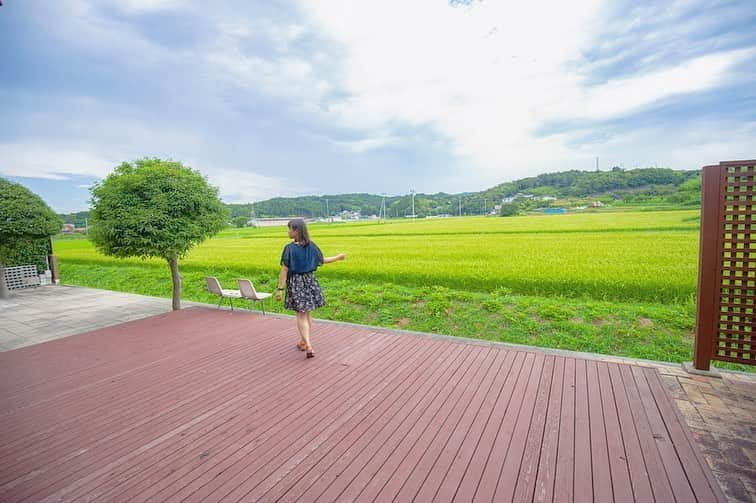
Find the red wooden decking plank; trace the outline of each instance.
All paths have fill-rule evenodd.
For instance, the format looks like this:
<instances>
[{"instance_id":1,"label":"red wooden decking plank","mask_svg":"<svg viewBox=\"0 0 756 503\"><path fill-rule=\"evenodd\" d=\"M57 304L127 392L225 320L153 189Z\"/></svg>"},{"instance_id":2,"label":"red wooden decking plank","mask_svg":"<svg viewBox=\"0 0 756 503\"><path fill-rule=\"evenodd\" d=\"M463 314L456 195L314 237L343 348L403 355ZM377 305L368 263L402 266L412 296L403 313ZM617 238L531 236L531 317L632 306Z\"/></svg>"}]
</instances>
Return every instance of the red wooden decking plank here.
<instances>
[{"instance_id":1,"label":"red wooden decking plank","mask_svg":"<svg viewBox=\"0 0 756 503\"><path fill-rule=\"evenodd\" d=\"M441 344L436 347L423 364L421 373L416 373L403 382L403 386L381 401L356 423L350 424L351 428L346 436L335 439L330 451L325 445L316 454L316 463L309 463L303 468L310 468L300 477L288 477L284 488L277 488L279 493L286 491L281 497L281 501L300 501L306 492L309 499L315 499L338 475L348 461L360 455L364 447L368 445L376 434L380 433L389 422L393 420L402 408L413 401L414 397L421 396L428 388L428 383L444 369L438 363L459 356L454 350ZM320 489L312 490L313 486L316 482L320 482Z\"/></svg>"},{"instance_id":2,"label":"red wooden decking plank","mask_svg":"<svg viewBox=\"0 0 756 503\"><path fill-rule=\"evenodd\" d=\"M539 453L535 475L535 482L531 493L533 501L553 501L554 482L556 477L557 460L560 430L560 419L562 412L562 401L564 392L563 388L566 358L556 358L551 385L551 389L545 405L547 409L544 422L543 439L541 443L527 449L525 453Z\"/></svg>"},{"instance_id":3,"label":"red wooden decking plank","mask_svg":"<svg viewBox=\"0 0 756 503\"><path fill-rule=\"evenodd\" d=\"M621 430L635 501L654 501L653 494L636 426L634 422L627 390L623 380L620 367L628 366L609 363L608 367Z\"/></svg>"},{"instance_id":4,"label":"red wooden decking plank","mask_svg":"<svg viewBox=\"0 0 756 503\"><path fill-rule=\"evenodd\" d=\"M316 372L300 372L299 377L295 374L288 375L281 371L292 370L290 361L284 361L281 365L267 370L266 375L255 375L255 382L248 385L243 383L242 386L247 387L249 393L261 389L266 390L255 396L255 408L251 411L231 411L232 416L225 423L223 417L212 419L220 424L216 426L212 424L200 424L185 432L172 444L167 442L152 446L149 450L144 450L134 459L129 461L129 471L120 473L118 477L111 477L107 484L96 484L97 479L88 481L89 486L79 487L74 495L92 489L93 482L95 493L101 498L113 496L111 492L118 494L134 484L141 484L143 489L149 486L151 480L160 480L160 473L174 473L178 467L171 463L177 458L182 460L195 459L197 453L205 452L215 435L221 435L228 439L232 433L231 429L254 417L258 409L280 392L289 391L285 386L282 390L272 390L264 377L285 379L285 382L294 382L301 377L315 378L321 376ZM149 476L135 479L134 474L149 469Z\"/></svg>"},{"instance_id":5,"label":"red wooden decking plank","mask_svg":"<svg viewBox=\"0 0 756 503\"><path fill-rule=\"evenodd\" d=\"M531 368L534 355L526 353L517 353L511 368L507 372L500 384L492 389L492 393L481 410L475 421L462 438L462 443L454 454L453 460L440 484L430 486L429 481L436 482L434 478L429 477L416 498L419 501L450 501L454 498L458 488L470 465L482 472L484 463L487 458L487 452L491 445L493 436L498 429L498 425L505 412L516 386L523 374L526 380ZM477 452L481 451L482 457L482 450L486 450L486 458L473 462ZM480 448L481 440L487 429L493 431ZM495 413L498 418L491 419ZM491 422L491 429L487 428ZM495 430L493 424L497 425Z\"/></svg>"},{"instance_id":6,"label":"red wooden decking plank","mask_svg":"<svg viewBox=\"0 0 756 503\"><path fill-rule=\"evenodd\" d=\"M573 484L576 456L575 450L576 434L576 359L567 358L564 365L564 376L562 386L561 409L559 420L559 435L555 471L555 478L552 485L548 485L548 477L544 473L543 484L543 489L537 486L536 495L536 501L552 501L550 495L553 491L553 501L557 503L565 502L570 503L574 500Z\"/></svg>"},{"instance_id":7,"label":"red wooden decking plank","mask_svg":"<svg viewBox=\"0 0 756 503\"><path fill-rule=\"evenodd\" d=\"M352 380L341 390L342 394L337 396L329 403L320 404L297 419L297 423L303 426L305 432L292 439L289 431L282 430L276 437L272 437L268 451L261 452L257 448L254 459L238 459L231 470L225 470L223 480L218 478L193 490L189 486L172 496L190 501L218 500L225 498L234 501L246 500L246 494L252 490L264 479L280 467L281 463L306 451L308 444L319 436L326 437L349 419L350 408L354 413L369 403L373 394L377 394L389 383L377 381L375 376L395 373L396 369L391 367L396 363L395 357L405 358L407 350L399 347L400 351L390 354L367 372L361 371L358 379ZM277 457L281 461L274 462ZM334 417L339 419L334 423Z\"/></svg>"},{"instance_id":8,"label":"red wooden decking plank","mask_svg":"<svg viewBox=\"0 0 756 503\"><path fill-rule=\"evenodd\" d=\"M597 365L602 404L606 429L607 445L612 488L615 501L632 501L634 497L630 479L629 469L627 460L628 456L622 437L633 432L623 432L620 425L614 393L607 364L600 361Z\"/></svg>"},{"instance_id":9,"label":"red wooden decking plank","mask_svg":"<svg viewBox=\"0 0 756 503\"><path fill-rule=\"evenodd\" d=\"M593 478L593 465L591 444L592 436L590 417L587 360L576 360L575 388L576 392L575 401L575 448L573 490L575 501L594 501Z\"/></svg>"},{"instance_id":10,"label":"red wooden decking plank","mask_svg":"<svg viewBox=\"0 0 756 503\"><path fill-rule=\"evenodd\" d=\"M264 362L260 362L262 363L260 364L264 366ZM296 353L299 355L301 355L301 353ZM130 452L132 451L127 451ZM293 346L292 347L293 349Z\"/></svg>"},{"instance_id":11,"label":"red wooden decking plank","mask_svg":"<svg viewBox=\"0 0 756 503\"><path fill-rule=\"evenodd\" d=\"M351 441L345 439L350 435L354 435L356 430L363 422L377 419L378 415L373 412L383 404L392 403L407 390L405 383L411 382L413 375L433 366L432 359L427 357L434 354L435 346L425 344L431 352L419 352L413 362L421 362L414 367L406 366L399 372L393 370L390 374L394 379L383 381L384 386L370 390L365 397L367 403L353 414L333 422L333 431L319 435L316 440L308 442L307 449L291 458L246 495L246 499L255 500L264 496L266 500L277 500L297 483L303 481L309 472L316 476L330 464L326 459L327 455L333 460L351 445Z\"/></svg>"},{"instance_id":12,"label":"red wooden decking plank","mask_svg":"<svg viewBox=\"0 0 756 503\"><path fill-rule=\"evenodd\" d=\"M54 475L61 481L70 476L76 471L91 465L95 465L98 460L97 455L106 457L112 453L130 452L133 447L135 441L141 443L146 430L139 430L140 437L135 438L126 434L139 426L149 425L148 420L153 418L149 418L141 421L136 424L129 424L125 430L117 430L113 434L103 437L98 436L100 430L88 431L85 438L90 438L97 444L107 443L107 448L95 452L95 456L90 455L78 460L88 464L83 466L70 458L70 456L59 459L53 466L61 465ZM167 417L174 422L153 434L158 437L162 431L170 431L182 422L182 418L176 419L172 417ZM180 400L183 410L176 408L186 417L194 414L192 408L187 406L191 399ZM209 407L213 407L217 404L222 403L224 399L222 395L218 395L205 404ZM215 384L211 389L224 389L223 385L233 381L234 376ZM111 428L119 427L124 422L128 425L128 418L115 423L109 423ZM207 389L200 388L195 397L209 394ZM36 480L34 489L40 489L40 482ZM237 389L225 387L224 393ZM156 417L161 418L160 412ZM160 427L166 423L159 423ZM122 441L115 440L120 437Z\"/></svg>"},{"instance_id":13,"label":"red wooden decking plank","mask_svg":"<svg viewBox=\"0 0 756 503\"><path fill-rule=\"evenodd\" d=\"M357 501L375 501L383 490L388 481L396 476L404 479L416 464L424 452L431 446L439 431L450 417L456 406L463 399L465 394L472 395L467 390L476 383L476 377L481 375L494 359L496 351L487 347L485 350L480 350L473 360L466 360L463 372L458 381L450 380L431 405L427 407L423 415L412 427L405 436L360 492L358 492L359 484L352 483L353 492L345 491L340 497ZM383 499L393 499L399 487L387 489ZM401 486L397 480L396 485Z\"/></svg>"},{"instance_id":14,"label":"red wooden decking plank","mask_svg":"<svg viewBox=\"0 0 756 503\"><path fill-rule=\"evenodd\" d=\"M130 355L124 355L117 362L113 362L111 358L106 358L107 354L102 348L99 356L81 354L81 359L93 362L81 372L69 372L61 376L47 376L32 383L15 393L4 393L3 402L9 405L4 415L12 413L15 409L35 404L40 401L48 401L62 398L57 393L61 388L70 393L71 387L79 384L84 380L90 383L98 378L94 374L99 371L107 377L119 374L111 369L114 363L126 371L132 371L135 366ZM151 361L148 363L156 363L170 359L171 349L166 348L169 352L157 356L153 353L150 354ZM15 370L15 374L24 374L23 370ZM48 358L55 359L55 354L51 353Z\"/></svg>"},{"instance_id":15,"label":"red wooden decking plank","mask_svg":"<svg viewBox=\"0 0 756 503\"><path fill-rule=\"evenodd\" d=\"M586 361L586 368L588 399L588 405L590 433L591 468L594 499L598 501L614 501L612 489L606 431L599 384L597 362L593 361ZM578 486L576 480L575 495L581 494L585 488Z\"/></svg>"},{"instance_id":16,"label":"red wooden decking plank","mask_svg":"<svg viewBox=\"0 0 756 503\"><path fill-rule=\"evenodd\" d=\"M495 491L507 447L512 437L518 415L525 401L532 397L528 393L534 394L533 387L538 385L538 380L545 356L540 354L528 354L510 400L495 409L483 434L476 450L476 454L470 464L454 496L454 501L472 501L480 491L482 501L490 501Z\"/></svg>"},{"instance_id":17,"label":"red wooden decking plank","mask_svg":"<svg viewBox=\"0 0 756 503\"><path fill-rule=\"evenodd\" d=\"M675 501L672 488L663 465L663 461L656 445L656 440L644 409L642 400L630 366L621 365L619 368L629 405L630 411L637 434L644 463L655 501L663 502L670 501Z\"/></svg>"},{"instance_id":18,"label":"red wooden decking plank","mask_svg":"<svg viewBox=\"0 0 756 503\"><path fill-rule=\"evenodd\" d=\"M531 379L530 390L526 390L526 398L517 417L516 424L509 442L492 501L512 500L519 497L532 501L532 492L539 460L551 383L553 375L555 357L547 355L541 368ZM532 452L527 453L528 446Z\"/></svg>"},{"instance_id":19,"label":"red wooden decking plank","mask_svg":"<svg viewBox=\"0 0 756 503\"><path fill-rule=\"evenodd\" d=\"M158 347L152 352L140 352L136 354L121 354L125 352L118 349L119 345L111 344L111 348L102 348L98 356L93 355L81 358L97 360L98 364L89 368L102 371L105 378L119 375L118 364L122 362L138 369L142 365L157 362L169 362L175 359L195 354L202 346L197 347L196 341L189 340L182 343L183 351L176 351L169 347ZM57 377L36 384L40 386L54 385L60 379L71 385L80 385L84 383L91 385L94 376L87 374L75 374L69 373L65 378L61 379ZM204 327L200 325L183 331L181 335L186 339L193 335L199 336L204 335L209 327ZM243 328L235 328L239 333L237 338L241 341L249 338L240 332ZM165 335L161 335L151 338L162 340ZM48 393L53 393L57 390L47 389ZM227 348L218 348L219 352ZM50 358L55 358L54 354L50 354ZM31 394L28 389L24 393ZM207 342L212 345L212 340Z\"/></svg>"},{"instance_id":20,"label":"red wooden decking plank","mask_svg":"<svg viewBox=\"0 0 756 503\"><path fill-rule=\"evenodd\" d=\"M164 387L166 383L158 383L143 389L137 394L127 395L115 402L110 401L110 413L93 418L86 436L82 437L80 430L76 429L77 417L87 419L70 408L64 409L64 415L73 418L66 423L72 426L54 440L45 442L43 450L25 449L27 456L18 459L50 461L44 453L56 450L68 450L70 446L88 439L95 441L102 438L104 432L116 430L120 431L124 428L129 431L139 424L139 418L147 417L153 422L167 411L184 409L184 414L192 414L185 405L193 398L181 396L181 390L198 389L197 393L208 392L195 386L206 379L215 381L214 389L222 388L235 378L232 376L218 381L218 372L205 374L201 369L188 377L180 374L168 382L185 381L180 385L161 394L154 393L154 389ZM225 366L224 372L241 372L249 365L246 361L238 359L232 363L220 361L220 365ZM16 463L19 469L26 469L26 463ZM175 399L166 401L163 397L174 394ZM150 416L149 412L159 410L158 414ZM96 409L91 415L97 413Z\"/></svg>"},{"instance_id":21,"label":"red wooden decking plank","mask_svg":"<svg viewBox=\"0 0 756 503\"><path fill-rule=\"evenodd\" d=\"M147 352L161 347L165 349L168 341L180 339L178 333L185 333L184 328L198 323L208 325L213 322L211 317L198 320L192 311L179 311L177 315L171 316L166 314L151 318L136 320L112 327L77 335L73 341L71 337L49 341L45 343L17 349L12 352L0 352L0 395L5 398L7 393L25 392L28 387L47 380L52 376L60 378L100 365L98 359L103 359L103 350L116 351L122 358ZM144 340L139 339L145 330L160 334L160 338ZM135 347L134 340L140 340L140 344Z\"/></svg>"},{"instance_id":22,"label":"red wooden decking plank","mask_svg":"<svg viewBox=\"0 0 756 503\"><path fill-rule=\"evenodd\" d=\"M38 419L34 422L17 423L17 429L6 432L15 437L24 437L26 442L38 442L44 440L45 436L53 431L59 433L69 426L74 428L82 421L91 421L102 424L112 417L122 417L123 411L136 413L141 400L155 400L154 390L165 388L172 383L179 383L178 387L170 388L162 394L178 395L183 388L192 388L196 381L204 381L224 370L223 364L233 363L245 365L235 353L221 353L216 356L203 358L193 361L182 361L180 367L175 367L166 362L164 366L156 371L174 376L169 379L156 382L151 371L147 371L124 378L110 380L103 386L95 390L83 390L79 396L70 396L62 403L45 404L44 408L36 408L26 413ZM121 397L113 401L109 401L109 414L103 415L95 405L110 396ZM3 454L6 449L17 449L22 447L17 441L0 449ZM74 403L80 412L71 410L65 403ZM188 374L178 373L185 369L191 369Z\"/></svg>"},{"instance_id":23,"label":"red wooden decking plank","mask_svg":"<svg viewBox=\"0 0 756 503\"><path fill-rule=\"evenodd\" d=\"M446 409L437 414L432 424L424 430L411 449L393 472L379 492L373 496L374 500L386 500L396 498L400 500L410 498L406 493L411 492L413 497L420 484L425 478L454 431L459 427L459 422L468 408L474 406L473 402L476 397L483 395L480 391L481 385L487 390L496 374L492 369L498 369L506 356L508 352L495 350L488 353L484 362L477 366L474 376L468 382L468 386L463 389L459 387L447 400ZM366 494L359 496L364 500ZM399 491L406 491L404 496ZM415 479L411 480L414 475Z\"/></svg>"},{"instance_id":24,"label":"red wooden decking plank","mask_svg":"<svg viewBox=\"0 0 756 503\"><path fill-rule=\"evenodd\" d=\"M276 395L269 400L258 404L260 415L253 427L239 428L228 434L223 443L208 450L196 450L200 455L186 460L181 459L167 464L163 472L164 476L155 477L135 488L130 488L123 497L131 501L162 500L183 493L189 494L213 477L213 473L222 469L225 477L230 477L235 471L234 461L252 454L256 447L268 448L281 432L292 433L285 429L303 415L311 411L320 412L323 404L331 403L334 398L331 387L336 387L343 381L348 381L359 375L359 370L339 365L330 365L327 359L319 361L323 372L302 376L307 379L304 383L292 379L290 385L284 388L283 393L278 389ZM200 456L203 451L213 454L205 457ZM336 355L330 362L338 361L341 355ZM302 401L290 397L304 397ZM280 378L288 376L275 376L273 381ZM319 378L328 385L319 384ZM269 386L272 380L265 381ZM308 406L315 408L308 411Z\"/></svg>"},{"instance_id":25,"label":"red wooden decking plank","mask_svg":"<svg viewBox=\"0 0 756 503\"><path fill-rule=\"evenodd\" d=\"M322 444L302 463L293 470L269 492L265 496L268 500L293 501L300 501L306 492L331 466L360 441L368 442L371 438L364 433L379 429L377 423L381 420L387 421L392 410L396 410L398 404L408 401L432 373L436 371L436 360L443 352L440 344L426 344L430 351L421 353L421 364L407 375L403 373L399 377L398 384L386 394L380 394L371 405L353 418L340 433Z\"/></svg>"},{"instance_id":26,"label":"red wooden decking plank","mask_svg":"<svg viewBox=\"0 0 756 503\"><path fill-rule=\"evenodd\" d=\"M438 367L432 376L425 381L412 402L399 404L394 412L386 415L389 421L379 421L380 430L373 429L364 435L361 442L354 444L335 464L308 489L308 498L312 497L314 501L334 501L358 475L374 455L385 445L395 439L394 433L403 429L420 415L440 390L448 379L460 368L468 355L459 345L452 345L449 358L439 359L436 363Z\"/></svg>"},{"instance_id":27,"label":"red wooden decking plank","mask_svg":"<svg viewBox=\"0 0 756 503\"><path fill-rule=\"evenodd\" d=\"M517 355L524 360L524 353L499 350L496 361L467 407L443 446L439 445L436 451L429 449L417 465L397 496L397 500L402 501L412 500L423 501L428 501L434 496L456 456L459 449L474 424L485 423L495 402L492 398L502 387L513 365L514 360Z\"/></svg>"},{"instance_id":28,"label":"red wooden decking plank","mask_svg":"<svg viewBox=\"0 0 756 503\"><path fill-rule=\"evenodd\" d=\"M0 501L34 501L316 501L346 500L373 501L626 501L724 501L722 494L655 369L561 357L353 326L316 323L313 335L318 356L311 361L293 347L297 337L293 320L208 309L188 309L0 354Z\"/></svg>"},{"instance_id":29,"label":"red wooden decking plank","mask_svg":"<svg viewBox=\"0 0 756 503\"><path fill-rule=\"evenodd\" d=\"M389 477L393 472L391 458L395 456L401 459L412 445L412 437L417 438L427 426L439 409L445 403L449 393L454 387L460 387L462 382L469 373L471 367L484 358L490 350L486 348L477 348L473 351L469 351L460 364L448 378L439 381L437 386L424 399L415 410L415 413L407 417L393 433L388 441L381 444L380 449L371 457L369 461L344 489L339 495L339 499L354 501L364 492L373 493L381 488L385 479L377 481L378 487L371 487L370 483L374 480L382 478L380 472L385 471Z\"/></svg>"},{"instance_id":30,"label":"red wooden decking plank","mask_svg":"<svg viewBox=\"0 0 756 503\"><path fill-rule=\"evenodd\" d=\"M639 395L642 406L647 418L655 445L661 458L661 468L665 471L673 492L676 501L695 501L695 497L686 477L683 467L679 463L676 451L654 398L642 369L638 367L631 367L632 372Z\"/></svg>"},{"instance_id":31,"label":"red wooden decking plank","mask_svg":"<svg viewBox=\"0 0 756 503\"><path fill-rule=\"evenodd\" d=\"M202 350L206 347L217 347L217 341L208 340L204 331L212 325L208 324L204 330L202 325L193 324L192 332L176 330L175 345L169 343L164 333L157 338L162 345L157 352L143 352L136 355L120 355L114 358L112 353L104 353L102 348L89 358L95 363L77 372L71 372L64 376L57 376L28 386L12 396L1 397L9 413L17 409L43 403L66 400L68 396L108 384L109 380L125 377L148 368L154 367ZM260 332L271 326L267 320L259 320L253 324L256 333L239 334L241 339L258 336ZM56 358L52 353L48 358Z\"/></svg>"}]
</instances>

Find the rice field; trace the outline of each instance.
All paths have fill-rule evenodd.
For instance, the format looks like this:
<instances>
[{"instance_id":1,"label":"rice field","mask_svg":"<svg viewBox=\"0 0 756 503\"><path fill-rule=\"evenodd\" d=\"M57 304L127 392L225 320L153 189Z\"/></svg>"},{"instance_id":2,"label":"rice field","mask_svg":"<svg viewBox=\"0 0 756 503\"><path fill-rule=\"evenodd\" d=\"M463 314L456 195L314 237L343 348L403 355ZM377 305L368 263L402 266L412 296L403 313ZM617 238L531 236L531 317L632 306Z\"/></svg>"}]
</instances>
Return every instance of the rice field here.
<instances>
[{"instance_id":1,"label":"rice field","mask_svg":"<svg viewBox=\"0 0 756 503\"><path fill-rule=\"evenodd\" d=\"M695 293L698 245L698 211L575 214L502 218L495 217L430 219L415 221L366 222L310 225L311 236L327 256L342 251L348 254L348 261L322 268L320 274L324 277L375 283L389 283L416 287L437 286L472 292L490 292L502 287L521 295L560 296L605 300L673 303L689 301ZM229 229L193 249L181 263L181 269L201 272L205 275L220 275L225 271L233 271L243 276L276 277L281 250L288 240L285 227ZM157 264L164 266L160 261L118 260L99 255L87 241L63 241L56 244L56 252L62 264Z\"/></svg>"},{"instance_id":2,"label":"rice field","mask_svg":"<svg viewBox=\"0 0 756 503\"><path fill-rule=\"evenodd\" d=\"M479 217L310 224L310 235L327 256L345 251L348 260L324 266L317 273L329 304L317 311L316 317L379 326L539 346L676 362L692 359L697 269L699 215L697 210L597 213L511 217ZM225 288L235 288L236 278L250 278L260 291L274 291L278 279L280 252L288 240L285 226L268 228L228 229L193 249L181 262L182 299L210 303L218 301L205 290L204 276L217 276ZM164 297L171 297L170 271L164 260L116 259L100 255L86 239L56 240L55 247L64 283ZM266 310L283 313L282 304L269 301ZM744 366L718 365L733 368Z\"/></svg>"}]
</instances>

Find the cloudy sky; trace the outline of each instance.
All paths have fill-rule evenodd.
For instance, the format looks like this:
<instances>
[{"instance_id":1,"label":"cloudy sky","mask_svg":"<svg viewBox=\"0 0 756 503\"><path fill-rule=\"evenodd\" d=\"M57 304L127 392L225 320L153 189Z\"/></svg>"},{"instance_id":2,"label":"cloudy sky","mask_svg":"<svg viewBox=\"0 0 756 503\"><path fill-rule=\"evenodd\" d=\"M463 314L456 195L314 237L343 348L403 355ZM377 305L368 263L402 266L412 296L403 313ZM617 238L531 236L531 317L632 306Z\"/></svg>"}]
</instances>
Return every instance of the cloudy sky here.
<instances>
[{"instance_id":1,"label":"cloudy sky","mask_svg":"<svg viewBox=\"0 0 756 503\"><path fill-rule=\"evenodd\" d=\"M756 7L752 1L589 1L297 0L230 0L210 2L169 0L3 0L0 15L0 175L28 186L60 213L88 209L88 187L122 161L150 156L177 159L204 173L226 202L250 202L281 196L361 192L390 194L477 191L508 180L565 169L594 169L597 155L602 169L656 166L690 170L722 160L756 157Z\"/></svg>"}]
</instances>

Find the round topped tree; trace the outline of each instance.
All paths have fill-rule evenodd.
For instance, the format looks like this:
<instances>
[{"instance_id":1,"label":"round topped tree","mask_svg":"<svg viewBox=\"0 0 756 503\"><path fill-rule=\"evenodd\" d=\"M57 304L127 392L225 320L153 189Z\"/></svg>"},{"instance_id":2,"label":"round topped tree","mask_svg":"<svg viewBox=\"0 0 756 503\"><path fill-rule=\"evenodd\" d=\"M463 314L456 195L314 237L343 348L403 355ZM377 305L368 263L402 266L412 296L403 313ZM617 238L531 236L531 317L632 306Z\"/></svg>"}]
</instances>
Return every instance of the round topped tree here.
<instances>
[{"instance_id":1,"label":"round topped tree","mask_svg":"<svg viewBox=\"0 0 756 503\"><path fill-rule=\"evenodd\" d=\"M173 310L180 310L181 283L177 261L193 247L224 228L228 219L228 211L218 197L218 189L209 185L205 178L197 171L185 166L181 162L152 158L144 158L130 163L124 162L102 181L92 188L92 213L90 223L90 238L98 250L107 255L123 258L130 257L158 257L166 260L171 270L173 285Z\"/></svg>"}]
</instances>

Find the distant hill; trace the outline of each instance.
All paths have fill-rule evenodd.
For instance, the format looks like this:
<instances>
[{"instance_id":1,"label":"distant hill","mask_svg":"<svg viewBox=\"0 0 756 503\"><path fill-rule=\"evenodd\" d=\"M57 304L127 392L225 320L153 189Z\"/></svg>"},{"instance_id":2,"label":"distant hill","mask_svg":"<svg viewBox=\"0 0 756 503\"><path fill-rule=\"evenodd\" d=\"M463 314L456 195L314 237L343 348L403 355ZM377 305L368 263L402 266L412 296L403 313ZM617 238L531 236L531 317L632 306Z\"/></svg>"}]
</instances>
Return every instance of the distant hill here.
<instances>
[{"instance_id":1,"label":"distant hill","mask_svg":"<svg viewBox=\"0 0 756 503\"><path fill-rule=\"evenodd\" d=\"M700 204L700 170L681 171L664 168L651 168L627 170L616 167L609 171L568 171L543 174L497 185L483 191L454 194L443 193L414 195L415 214L419 217L448 214L479 215L489 211L504 199L519 195L538 196L534 198L520 197L524 209L540 206L557 206L578 205L598 200L605 204L696 206ZM380 215L383 199L380 195L357 193L345 194L271 199L254 203L228 204L232 217L243 216L259 218L301 216L314 218L359 211L363 216ZM412 214L412 196L408 194L384 198L387 217L402 217ZM90 212L79 212L72 214L60 214L64 221L82 227Z\"/></svg>"},{"instance_id":2,"label":"distant hill","mask_svg":"<svg viewBox=\"0 0 756 503\"><path fill-rule=\"evenodd\" d=\"M543 174L497 185L483 191L454 194L443 193L415 195L415 214L420 217L445 214L462 215L482 214L489 211L504 199L519 195L531 195L539 198L524 200L524 207L577 205L599 200L606 204L696 206L700 204L700 170L681 171L664 168L652 168L625 170L617 167L609 171L569 171ZM299 216L312 217L326 217L326 203L329 216L346 211L360 211L363 216L380 215L382 196L369 194L342 194L335 195L276 198L251 204L228 204L234 216L277 217ZM412 197L410 194L385 198L386 212L389 217L403 217L412 213ZM547 201L540 199L547 196L556 199Z\"/></svg>"}]
</instances>

